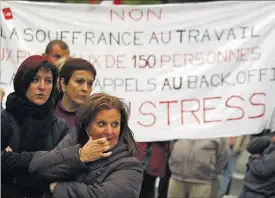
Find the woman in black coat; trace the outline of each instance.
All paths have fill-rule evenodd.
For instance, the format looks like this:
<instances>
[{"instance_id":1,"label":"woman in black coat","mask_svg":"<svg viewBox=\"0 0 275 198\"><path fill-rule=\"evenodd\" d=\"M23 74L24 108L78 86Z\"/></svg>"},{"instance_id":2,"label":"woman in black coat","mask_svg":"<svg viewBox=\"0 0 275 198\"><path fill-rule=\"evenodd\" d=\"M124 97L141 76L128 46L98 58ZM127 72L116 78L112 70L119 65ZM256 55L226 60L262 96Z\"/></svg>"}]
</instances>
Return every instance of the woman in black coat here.
<instances>
[{"instance_id":1,"label":"woman in black coat","mask_svg":"<svg viewBox=\"0 0 275 198\"><path fill-rule=\"evenodd\" d=\"M53 106L54 88L56 84L58 72L56 67L48 62L41 56L35 55L27 58L19 67L14 80L14 92L8 95L6 103L6 109L1 112L1 198L16 197L16 198L25 197L41 197L43 193L49 184L43 181L32 178L28 172L29 164L35 151L52 150L68 132L68 124L63 120L56 117L53 111Z\"/></svg>"},{"instance_id":2,"label":"woman in black coat","mask_svg":"<svg viewBox=\"0 0 275 198\"><path fill-rule=\"evenodd\" d=\"M76 122L75 130L71 131L60 143L55 149L49 152L40 152L36 153L30 165L29 170L34 176L45 179L50 183L50 192L44 197L63 198L96 198L138 198L140 192L143 174L143 165L134 157L137 153L137 147L131 130L128 125L128 108L122 101L115 97L102 93L97 93L89 97L85 103L81 105L76 114Z\"/></svg>"}]
</instances>

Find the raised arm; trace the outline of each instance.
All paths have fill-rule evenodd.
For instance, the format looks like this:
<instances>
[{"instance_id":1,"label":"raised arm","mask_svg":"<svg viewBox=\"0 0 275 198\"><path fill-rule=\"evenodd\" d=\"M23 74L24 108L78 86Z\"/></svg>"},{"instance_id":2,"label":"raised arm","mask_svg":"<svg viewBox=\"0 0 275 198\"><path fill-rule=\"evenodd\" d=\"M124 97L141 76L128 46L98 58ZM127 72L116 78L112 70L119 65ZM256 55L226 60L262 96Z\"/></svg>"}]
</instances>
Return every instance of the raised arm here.
<instances>
[{"instance_id":1,"label":"raised arm","mask_svg":"<svg viewBox=\"0 0 275 198\"><path fill-rule=\"evenodd\" d=\"M35 153L31 162L29 166L29 172L35 177L40 178L44 178L50 181L54 181L61 180L68 177L73 173L73 169L80 165L80 161L78 152L79 152L80 145L76 144L76 140L77 136L75 130L73 130L62 139L56 148L51 151L40 151Z\"/></svg>"},{"instance_id":2,"label":"raised arm","mask_svg":"<svg viewBox=\"0 0 275 198\"><path fill-rule=\"evenodd\" d=\"M271 141L272 138L269 136L265 136L265 135L263 136L252 136L250 141L247 147L247 151L251 154L259 154L261 153L270 145Z\"/></svg>"},{"instance_id":3,"label":"raised arm","mask_svg":"<svg viewBox=\"0 0 275 198\"><path fill-rule=\"evenodd\" d=\"M248 163L250 170L251 171L256 175L264 177L265 176L270 176L275 174L275 150L274 150L270 153L259 157L257 156L252 156Z\"/></svg>"},{"instance_id":4,"label":"raised arm","mask_svg":"<svg viewBox=\"0 0 275 198\"><path fill-rule=\"evenodd\" d=\"M81 144L77 144L77 136L76 131L73 130L64 138L54 150L50 151L36 152L34 157L30 164L29 168L29 172L35 177L39 178L43 178L51 182L56 181L67 179L71 177L81 169L87 168L85 163L94 161L102 157L109 157L112 152L104 153L110 149L110 147L105 145L109 144L106 138L103 138L95 140L90 139L81 149Z\"/></svg>"}]
</instances>

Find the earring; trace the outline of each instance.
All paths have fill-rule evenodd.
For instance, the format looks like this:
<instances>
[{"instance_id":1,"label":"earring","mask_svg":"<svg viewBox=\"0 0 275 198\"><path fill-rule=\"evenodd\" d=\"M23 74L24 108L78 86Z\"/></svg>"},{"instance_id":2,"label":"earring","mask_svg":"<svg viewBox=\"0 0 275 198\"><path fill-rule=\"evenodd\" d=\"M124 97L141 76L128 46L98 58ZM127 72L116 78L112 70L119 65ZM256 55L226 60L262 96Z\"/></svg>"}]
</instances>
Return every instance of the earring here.
<instances>
[{"instance_id":1,"label":"earring","mask_svg":"<svg viewBox=\"0 0 275 198\"><path fill-rule=\"evenodd\" d=\"M85 129L86 133L89 137L89 133L86 127Z\"/></svg>"}]
</instances>

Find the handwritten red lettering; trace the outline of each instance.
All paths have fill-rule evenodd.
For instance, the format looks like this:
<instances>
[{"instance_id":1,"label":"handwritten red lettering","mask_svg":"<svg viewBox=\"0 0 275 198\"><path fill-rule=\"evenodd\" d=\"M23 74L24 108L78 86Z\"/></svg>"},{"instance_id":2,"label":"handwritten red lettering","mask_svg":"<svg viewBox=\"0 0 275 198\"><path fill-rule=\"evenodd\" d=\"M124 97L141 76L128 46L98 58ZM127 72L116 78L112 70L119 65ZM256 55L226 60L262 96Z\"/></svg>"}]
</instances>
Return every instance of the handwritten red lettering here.
<instances>
[{"instance_id":1,"label":"handwritten red lettering","mask_svg":"<svg viewBox=\"0 0 275 198\"><path fill-rule=\"evenodd\" d=\"M251 105L254 106L258 107L262 107L262 112L260 114L247 117L250 119L254 119L259 118L263 116L264 116L266 109L266 105L264 103L260 102L255 102L254 99L259 96L266 96L266 94L262 92L263 93L255 93L251 96L249 100Z\"/></svg>"},{"instance_id":2,"label":"handwritten red lettering","mask_svg":"<svg viewBox=\"0 0 275 198\"><path fill-rule=\"evenodd\" d=\"M110 20L112 21L116 20L125 21L146 21L161 20L162 18L163 12L161 8L148 8L142 9L136 8L130 9L124 8L118 9L118 8L116 9L110 9L109 14L110 12Z\"/></svg>"}]
</instances>

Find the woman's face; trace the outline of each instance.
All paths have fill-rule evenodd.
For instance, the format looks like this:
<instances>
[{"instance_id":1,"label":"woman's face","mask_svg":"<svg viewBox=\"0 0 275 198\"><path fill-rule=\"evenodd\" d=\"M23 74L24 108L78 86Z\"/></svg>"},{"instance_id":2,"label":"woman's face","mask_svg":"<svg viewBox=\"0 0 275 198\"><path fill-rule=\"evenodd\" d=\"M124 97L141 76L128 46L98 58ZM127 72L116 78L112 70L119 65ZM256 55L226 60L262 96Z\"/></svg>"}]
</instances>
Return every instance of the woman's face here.
<instances>
[{"instance_id":1,"label":"woman's face","mask_svg":"<svg viewBox=\"0 0 275 198\"><path fill-rule=\"evenodd\" d=\"M41 105L45 104L48 100L52 90L53 86L53 78L52 71L50 70L45 70L44 68L40 68L42 69L39 69L29 86L26 93L26 96L28 100L37 105Z\"/></svg>"},{"instance_id":2,"label":"woman's face","mask_svg":"<svg viewBox=\"0 0 275 198\"><path fill-rule=\"evenodd\" d=\"M89 126L87 130L87 131L90 137L91 135L93 139L97 139L105 137L109 142L111 148L113 148L118 142L119 137L120 133L121 121L121 116L120 112L116 109L105 109L107 110L102 110L97 113Z\"/></svg>"},{"instance_id":3,"label":"woman's face","mask_svg":"<svg viewBox=\"0 0 275 198\"><path fill-rule=\"evenodd\" d=\"M84 70L78 70L74 71L67 85L66 86L63 78L61 81L61 86L63 93L63 97L67 97L67 99L73 103L78 106L84 103L85 101L91 93L94 80L94 76L92 72Z\"/></svg>"}]
</instances>

